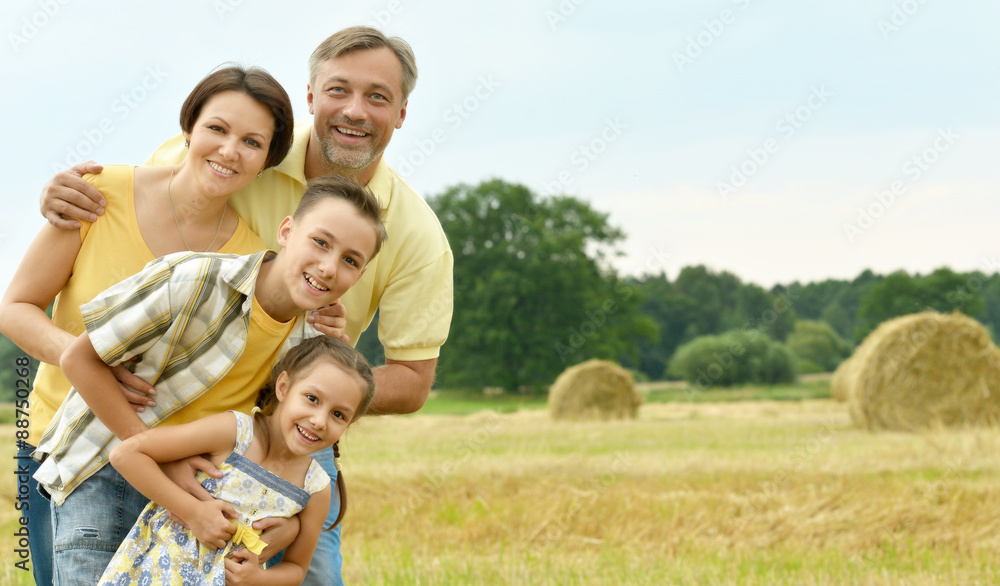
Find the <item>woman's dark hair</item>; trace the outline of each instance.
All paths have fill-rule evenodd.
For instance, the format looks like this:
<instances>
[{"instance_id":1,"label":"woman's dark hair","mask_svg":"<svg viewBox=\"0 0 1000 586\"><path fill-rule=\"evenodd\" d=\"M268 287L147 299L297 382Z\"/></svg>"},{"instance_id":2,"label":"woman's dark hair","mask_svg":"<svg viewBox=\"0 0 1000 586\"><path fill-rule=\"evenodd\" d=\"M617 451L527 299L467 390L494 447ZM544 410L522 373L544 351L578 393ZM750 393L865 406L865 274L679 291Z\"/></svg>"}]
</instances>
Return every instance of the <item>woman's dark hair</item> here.
<instances>
[{"instance_id":1,"label":"woman's dark hair","mask_svg":"<svg viewBox=\"0 0 1000 586\"><path fill-rule=\"evenodd\" d=\"M368 362L362 354L345 342L337 338L323 335L304 340L290 350L274 365L268 382L260 389L256 401L256 407L260 409L254 416L257 429L261 431L266 455L270 449L270 440L266 417L273 414L279 402L277 398L275 386L280 375L284 372L288 375L290 384L318 360L324 359L329 360L349 373L356 373L364 384L362 400L351 422L357 421L367 410L375 396L375 385L374 376ZM332 529L338 525L345 514L347 499L346 487L342 473L339 469L339 441L331 447L338 467L337 480L337 488L340 498L340 508L336 520L327 530Z\"/></svg>"},{"instance_id":2,"label":"woman's dark hair","mask_svg":"<svg viewBox=\"0 0 1000 586\"><path fill-rule=\"evenodd\" d=\"M201 80L184 101L180 114L180 126L184 133L190 134L205 103L214 96L225 91L237 91L250 96L269 110L274 120L274 130L268 149L264 169L278 165L285 157L291 148L294 131L292 106L287 94L281 85L264 69L257 67L244 68L238 65L231 65L216 70Z\"/></svg>"}]
</instances>

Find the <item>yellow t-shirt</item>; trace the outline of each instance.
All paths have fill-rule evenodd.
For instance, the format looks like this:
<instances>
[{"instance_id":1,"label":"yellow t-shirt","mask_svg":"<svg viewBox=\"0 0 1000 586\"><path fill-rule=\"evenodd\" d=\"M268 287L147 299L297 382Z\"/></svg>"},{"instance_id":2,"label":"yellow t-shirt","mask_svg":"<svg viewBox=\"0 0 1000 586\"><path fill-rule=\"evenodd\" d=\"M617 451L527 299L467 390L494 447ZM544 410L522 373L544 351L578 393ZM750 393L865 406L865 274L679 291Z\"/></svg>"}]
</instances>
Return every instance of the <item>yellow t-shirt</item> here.
<instances>
[{"instance_id":1,"label":"yellow t-shirt","mask_svg":"<svg viewBox=\"0 0 1000 586\"><path fill-rule=\"evenodd\" d=\"M135 212L134 197L134 166L105 166L102 173L95 175L84 175L85 179L101 191L107 202L105 214L95 223L83 222L80 234L82 245L75 261L71 277L55 299L52 316L53 324L75 336L85 331L79 307L112 285L139 272L146 264L155 258L148 248L141 234ZM29 443L35 446L69 391L71 384L57 365L42 363L39 367L30 399ZM241 219L235 231L219 252L237 254L247 254L263 250L264 244Z\"/></svg>"},{"instance_id":2,"label":"yellow t-shirt","mask_svg":"<svg viewBox=\"0 0 1000 586\"><path fill-rule=\"evenodd\" d=\"M276 321L265 312L254 295L245 350L226 375L215 385L206 390L202 395L165 419L160 425L173 425L190 422L209 415L231 410L249 414L255 403L258 391L268 379L273 365L285 341L295 324L297 318L284 323Z\"/></svg>"},{"instance_id":3,"label":"yellow t-shirt","mask_svg":"<svg viewBox=\"0 0 1000 586\"><path fill-rule=\"evenodd\" d=\"M453 307L453 259L450 246L435 214L421 197L382 160L367 186L380 202L389 236L378 255L370 262L364 275L342 298L347 310L347 335L354 344L380 308L379 337L388 359L414 361L436 358L448 335ZM311 133L311 122L296 123L293 145L288 155L278 166L264 171L262 176L232 196L230 203L270 247L276 247L277 228L282 220L293 213L306 188L305 167L306 152ZM159 147L145 164L150 165L177 164L186 154L182 135L177 135Z\"/></svg>"}]
</instances>

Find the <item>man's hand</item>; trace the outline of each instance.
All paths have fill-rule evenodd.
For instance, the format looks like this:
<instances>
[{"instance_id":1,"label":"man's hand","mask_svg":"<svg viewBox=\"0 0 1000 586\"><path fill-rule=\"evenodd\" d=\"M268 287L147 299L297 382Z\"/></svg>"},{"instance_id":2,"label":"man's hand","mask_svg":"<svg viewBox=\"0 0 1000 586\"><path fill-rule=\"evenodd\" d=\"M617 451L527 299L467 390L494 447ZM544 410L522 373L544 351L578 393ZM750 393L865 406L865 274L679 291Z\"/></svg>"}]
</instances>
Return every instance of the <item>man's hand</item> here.
<instances>
[{"instance_id":1,"label":"man's hand","mask_svg":"<svg viewBox=\"0 0 1000 586\"><path fill-rule=\"evenodd\" d=\"M100 173L104 167L91 161L74 166L70 169L57 174L44 185L40 200L41 213L54 227L66 230L81 228L80 220L95 222L98 216L103 214L106 201L103 195L92 185L81 178L87 173Z\"/></svg>"},{"instance_id":2,"label":"man's hand","mask_svg":"<svg viewBox=\"0 0 1000 586\"><path fill-rule=\"evenodd\" d=\"M346 317L346 308L339 300L329 305L307 314L307 322L312 323L316 330L326 335L339 338L346 342L350 342L349 338L344 332L347 324Z\"/></svg>"},{"instance_id":3,"label":"man's hand","mask_svg":"<svg viewBox=\"0 0 1000 586\"><path fill-rule=\"evenodd\" d=\"M263 571L260 567L260 562L258 556L249 550L243 548L236 551L229 557L224 560L226 582L227 586L247 586L260 583L259 578L263 577Z\"/></svg>"},{"instance_id":4,"label":"man's hand","mask_svg":"<svg viewBox=\"0 0 1000 586\"><path fill-rule=\"evenodd\" d=\"M298 516L293 516L289 518L279 517L269 517L258 520L252 524L253 528L262 531L260 537L267 545L259 556L261 563L267 562L271 557L289 546L297 537L300 525Z\"/></svg>"},{"instance_id":5,"label":"man's hand","mask_svg":"<svg viewBox=\"0 0 1000 586\"><path fill-rule=\"evenodd\" d=\"M137 413L143 412L145 407L156 405L151 396L156 394L155 388L144 380L134 374L123 366L119 365L111 368L115 377L119 382L119 388Z\"/></svg>"}]
</instances>

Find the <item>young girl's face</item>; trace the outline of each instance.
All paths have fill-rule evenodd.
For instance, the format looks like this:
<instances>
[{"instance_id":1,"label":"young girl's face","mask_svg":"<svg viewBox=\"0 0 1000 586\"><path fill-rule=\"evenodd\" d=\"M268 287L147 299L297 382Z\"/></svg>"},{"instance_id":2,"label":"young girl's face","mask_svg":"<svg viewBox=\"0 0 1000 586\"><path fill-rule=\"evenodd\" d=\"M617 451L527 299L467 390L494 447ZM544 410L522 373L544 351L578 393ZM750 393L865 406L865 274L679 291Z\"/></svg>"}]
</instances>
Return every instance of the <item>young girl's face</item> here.
<instances>
[{"instance_id":1,"label":"young girl's face","mask_svg":"<svg viewBox=\"0 0 1000 586\"><path fill-rule=\"evenodd\" d=\"M292 380L284 371L276 382L276 391L279 404L273 416L277 419L280 432L289 450L296 454L307 455L328 447L336 443L353 419L362 401L365 385L358 374L349 372L330 360L318 359Z\"/></svg>"}]
</instances>

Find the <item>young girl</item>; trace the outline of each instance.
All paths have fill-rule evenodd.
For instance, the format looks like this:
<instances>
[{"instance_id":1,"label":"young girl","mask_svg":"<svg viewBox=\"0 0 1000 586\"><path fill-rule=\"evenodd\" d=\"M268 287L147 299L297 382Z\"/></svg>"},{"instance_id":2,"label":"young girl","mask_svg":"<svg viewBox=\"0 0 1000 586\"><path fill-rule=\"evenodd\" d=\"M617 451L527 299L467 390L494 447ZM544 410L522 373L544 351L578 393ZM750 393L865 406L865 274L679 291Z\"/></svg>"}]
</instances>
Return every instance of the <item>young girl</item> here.
<instances>
[{"instance_id":1,"label":"young girl","mask_svg":"<svg viewBox=\"0 0 1000 586\"><path fill-rule=\"evenodd\" d=\"M108 566L99 584L168 584L179 578L185 584L282 584L302 583L330 505L330 478L309 455L331 446L339 457L337 443L347 426L364 413L374 396L374 377L363 356L340 339L322 336L303 340L274 365L269 383L260 391L252 417L238 412L219 413L182 425L156 427L125 440L111 452L111 463L132 485L151 500ZM300 512L300 531L278 565L263 571L256 556L265 546L250 525L261 517L294 515ZM224 474L219 480L201 474L202 485L218 499L202 502L168 480L157 464L199 454L206 454ZM340 522L346 506L346 492L341 473L336 480L342 506L334 525ZM169 512L176 514L190 530L170 520Z\"/></svg>"}]
</instances>

